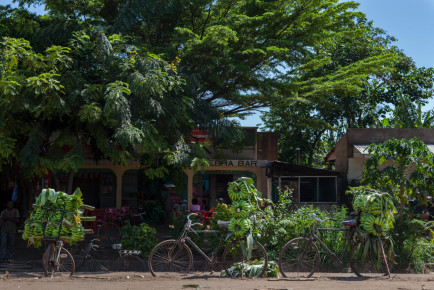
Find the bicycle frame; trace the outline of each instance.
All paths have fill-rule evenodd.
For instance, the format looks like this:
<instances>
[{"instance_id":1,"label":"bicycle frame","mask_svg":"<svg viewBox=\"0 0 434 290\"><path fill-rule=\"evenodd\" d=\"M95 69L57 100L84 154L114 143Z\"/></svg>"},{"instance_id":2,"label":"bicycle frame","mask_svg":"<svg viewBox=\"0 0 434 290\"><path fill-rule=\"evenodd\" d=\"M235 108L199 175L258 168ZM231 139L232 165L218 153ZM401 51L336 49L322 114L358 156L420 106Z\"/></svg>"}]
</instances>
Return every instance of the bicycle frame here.
<instances>
[{"instance_id":1,"label":"bicycle frame","mask_svg":"<svg viewBox=\"0 0 434 290\"><path fill-rule=\"evenodd\" d=\"M58 242L58 251L56 257L55 265L57 266L59 262L60 254L63 247L63 241L61 240L59 241Z\"/></svg>"},{"instance_id":2,"label":"bicycle frame","mask_svg":"<svg viewBox=\"0 0 434 290\"><path fill-rule=\"evenodd\" d=\"M199 225L203 226L202 224L198 223L196 223L192 224L191 219L190 221L189 216L194 214L191 214L187 216L187 223L185 224L183 232L180 235L177 240L181 242L182 243L187 244L194 248L203 258L207 263L210 268L212 268L213 263L215 263L214 257L214 253L217 254L221 248L222 245L225 239L224 238L224 234L228 231L212 230L195 230L191 227L195 225ZM221 237L219 243L219 244L210 257L205 253L202 250L187 234L191 232L192 232L196 234L201 233L221 233Z\"/></svg>"},{"instance_id":3,"label":"bicycle frame","mask_svg":"<svg viewBox=\"0 0 434 290\"><path fill-rule=\"evenodd\" d=\"M316 224L315 222L310 238L309 236L310 243L306 246L308 246L315 241L319 243L335 260L342 264L348 263L349 261L344 260L344 256L347 251L348 246L350 245L349 240L350 242L355 232L355 228L353 227L349 229L345 228L318 228L318 224L321 222L316 219ZM318 231L337 231L350 232L349 236L346 240L347 242L343 251L341 255L339 256L331 250L328 247L315 233Z\"/></svg>"}]
</instances>

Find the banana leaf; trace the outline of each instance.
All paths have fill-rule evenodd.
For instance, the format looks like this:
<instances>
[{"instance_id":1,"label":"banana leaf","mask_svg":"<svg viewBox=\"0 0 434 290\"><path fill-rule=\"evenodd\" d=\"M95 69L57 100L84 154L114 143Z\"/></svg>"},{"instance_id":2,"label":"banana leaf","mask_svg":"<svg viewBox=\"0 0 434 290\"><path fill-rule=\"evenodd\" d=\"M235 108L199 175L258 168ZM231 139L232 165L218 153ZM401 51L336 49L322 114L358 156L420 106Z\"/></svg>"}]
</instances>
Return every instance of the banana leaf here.
<instances>
[{"instance_id":1,"label":"banana leaf","mask_svg":"<svg viewBox=\"0 0 434 290\"><path fill-rule=\"evenodd\" d=\"M39 198L39 203L37 203L41 206L44 206L46 202L47 193L47 189L43 189L41 193L38 198Z\"/></svg>"},{"instance_id":2,"label":"banana leaf","mask_svg":"<svg viewBox=\"0 0 434 290\"><path fill-rule=\"evenodd\" d=\"M71 196L71 197L80 198L82 197L82 193L80 188L78 186L75 191Z\"/></svg>"},{"instance_id":3,"label":"banana leaf","mask_svg":"<svg viewBox=\"0 0 434 290\"><path fill-rule=\"evenodd\" d=\"M253 237L251 229L250 232L246 239L247 243L247 260L251 259L252 255L252 251L254 242Z\"/></svg>"},{"instance_id":4,"label":"banana leaf","mask_svg":"<svg viewBox=\"0 0 434 290\"><path fill-rule=\"evenodd\" d=\"M56 193L54 189L49 188L47 191L48 193L47 201L49 201L53 202L54 196L55 198Z\"/></svg>"},{"instance_id":5,"label":"banana leaf","mask_svg":"<svg viewBox=\"0 0 434 290\"><path fill-rule=\"evenodd\" d=\"M248 264L244 263L234 263L228 270L231 274L232 277L242 277L244 273L244 277L256 277L262 272L263 268L263 261L254 261ZM279 269L277 263L274 261L269 261L267 265L266 272L265 270L264 276L269 277L274 277L279 278ZM220 276L227 276L227 272L223 270Z\"/></svg>"}]
</instances>

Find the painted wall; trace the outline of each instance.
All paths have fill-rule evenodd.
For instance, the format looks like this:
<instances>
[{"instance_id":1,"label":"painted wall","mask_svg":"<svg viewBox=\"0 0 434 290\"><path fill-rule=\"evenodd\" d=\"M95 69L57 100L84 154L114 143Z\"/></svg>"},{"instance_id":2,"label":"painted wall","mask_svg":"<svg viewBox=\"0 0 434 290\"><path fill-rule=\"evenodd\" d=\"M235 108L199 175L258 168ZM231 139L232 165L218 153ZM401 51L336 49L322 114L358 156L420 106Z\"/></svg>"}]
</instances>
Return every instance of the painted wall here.
<instances>
[{"instance_id":1,"label":"painted wall","mask_svg":"<svg viewBox=\"0 0 434 290\"><path fill-rule=\"evenodd\" d=\"M362 177L364 169L364 163L367 159L357 158L349 158L348 161L348 170L347 179L349 184L354 180L359 181L363 178Z\"/></svg>"}]
</instances>

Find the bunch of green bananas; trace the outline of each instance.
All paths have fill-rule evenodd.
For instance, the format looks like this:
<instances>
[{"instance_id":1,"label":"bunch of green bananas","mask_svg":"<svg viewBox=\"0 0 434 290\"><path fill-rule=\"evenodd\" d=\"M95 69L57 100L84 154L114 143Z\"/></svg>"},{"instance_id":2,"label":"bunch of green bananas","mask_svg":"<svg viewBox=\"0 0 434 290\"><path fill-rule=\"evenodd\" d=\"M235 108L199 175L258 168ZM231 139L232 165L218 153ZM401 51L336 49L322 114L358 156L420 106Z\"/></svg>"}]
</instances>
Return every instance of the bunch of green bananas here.
<instances>
[{"instance_id":1,"label":"bunch of green bananas","mask_svg":"<svg viewBox=\"0 0 434 290\"><path fill-rule=\"evenodd\" d=\"M26 222L24 228L23 234L22 236L24 240L28 239L31 235L32 237L32 228L30 222Z\"/></svg>"},{"instance_id":2,"label":"bunch of green bananas","mask_svg":"<svg viewBox=\"0 0 434 290\"><path fill-rule=\"evenodd\" d=\"M228 190L228 194L231 199L231 200L235 201L248 198L248 192L246 187L244 183L240 182L240 183L235 181L230 183L229 182Z\"/></svg>"},{"instance_id":3,"label":"bunch of green bananas","mask_svg":"<svg viewBox=\"0 0 434 290\"><path fill-rule=\"evenodd\" d=\"M252 208L248 201L244 200L240 200L236 201L233 201L231 206L230 209L230 210L232 214L235 218L247 218L251 213Z\"/></svg>"},{"instance_id":4,"label":"bunch of green bananas","mask_svg":"<svg viewBox=\"0 0 434 290\"><path fill-rule=\"evenodd\" d=\"M366 206L368 202L367 197L367 195L358 195L355 199L353 203L353 206L354 210L361 211L365 211L365 206Z\"/></svg>"},{"instance_id":5,"label":"bunch of green bananas","mask_svg":"<svg viewBox=\"0 0 434 290\"><path fill-rule=\"evenodd\" d=\"M66 204L67 197L62 193L57 197L57 199L54 203L54 207L59 208L65 208Z\"/></svg>"},{"instance_id":6,"label":"bunch of green bananas","mask_svg":"<svg viewBox=\"0 0 434 290\"><path fill-rule=\"evenodd\" d=\"M71 235L71 231L70 227L64 226L62 226L60 234L62 237L69 236Z\"/></svg>"},{"instance_id":7,"label":"bunch of green bananas","mask_svg":"<svg viewBox=\"0 0 434 290\"><path fill-rule=\"evenodd\" d=\"M360 219L360 224L363 229L370 233L375 235L379 232L386 232L393 228L394 216L397 212L392 200L389 194L377 192L371 190L362 194L361 194L356 197L353 203L353 208L361 212Z\"/></svg>"},{"instance_id":8,"label":"bunch of green bananas","mask_svg":"<svg viewBox=\"0 0 434 290\"><path fill-rule=\"evenodd\" d=\"M30 230L28 234L26 234L30 237L31 236L42 236L43 234L43 225L44 224L35 222L31 224L31 232Z\"/></svg>"},{"instance_id":9,"label":"bunch of green bananas","mask_svg":"<svg viewBox=\"0 0 434 290\"><path fill-rule=\"evenodd\" d=\"M48 221L45 228L45 237L57 237L58 235L59 229L59 225L56 223Z\"/></svg>"},{"instance_id":10,"label":"bunch of green bananas","mask_svg":"<svg viewBox=\"0 0 434 290\"><path fill-rule=\"evenodd\" d=\"M383 232L387 232L390 228L390 221L386 220L386 218L379 216L375 216L369 213L362 212L361 216L360 221L361 226L368 232L372 234L377 234L377 230ZM393 227L393 222L392 225Z\"/></svg>"},{"instance_id":11,"label":"bunch of green bananas","mask_svg":"<svg viewBox=\"0 0 434 290\"><path fill-rule=\"evenodd\" d=\"M228 228L234 235L238 237L242 237L245 233L247 233L251 226L251 222L249 219L245 218L232 218L230 221Z\"/></svg>"},{"instance_id":12,"label":"bunch of green bananas","mask_svg":"<svg viewBox=\"0 0 434 290\"><path fill-rule=\"evenodd\" d=\"M78 208L83 205L82 194L79 188L71 195L62 192L57 192L52 189L44 189L37 198L34 206L33 207L33 212L26 221L22 237L26 240L30 240L36 246L41 243L38 239L42 238L45 231L45 237L58 237L60 232L60 237L70 237L72 243L79 241L84 239L84 230L82 226L80 217L82 213Z\"/></svg>"},{"instance_id":13,"label":"bunch of green bananas","mask_svg":"<svg viewBox=\"0 0 434 290\"><path fill-rule=\"evenodd\" d=\"M79 241L84 240L84 230L81 224L77 224L70 228L71 232L71 242L74 243Z\"/></svg>"},{"instance_id":14,"label":"bunch of green bananas","mask_svg":"<svg viewBox=\"0 0 434 290\"><path fill-rule=\"evenodd\" d=\"M72 199L67 199L65 204L65 209L70 212L76 211L82 204L82 201L80 204L80 201L76 199L70 198Z\"/></svg>"},{"instance_id":15,"label":"bunch of green bananas","mask_svg":"<svg viewBox=\"0 0 434 290\"><path fill-rule=\"evenodd\" d=\"M31 220L36 220L41 221L45 219L45 211L43 211L41 207L36 207L36 210L35 208L33 215L33 219Z\"/></svg>"}]
</instances>

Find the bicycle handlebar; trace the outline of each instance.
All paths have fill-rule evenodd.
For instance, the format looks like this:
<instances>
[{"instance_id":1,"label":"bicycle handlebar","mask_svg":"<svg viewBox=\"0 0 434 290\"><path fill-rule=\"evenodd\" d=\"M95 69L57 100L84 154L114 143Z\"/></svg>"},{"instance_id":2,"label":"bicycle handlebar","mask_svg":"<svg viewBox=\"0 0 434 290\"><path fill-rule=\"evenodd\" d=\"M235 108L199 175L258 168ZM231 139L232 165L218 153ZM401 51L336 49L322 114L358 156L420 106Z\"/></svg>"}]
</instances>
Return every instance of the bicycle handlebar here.
<instances>
[{"instance_id":1,"label":"bicycle handlebar","mask_svg":"<svg viewBox=\"0 0 434 290\"><path fill-rule=\"evenodd\" d=\"M334 221L338 221L336 219L332 218L327 218L323 220L322 220L318 218L317 217L318 214L317 213L313 213L311 217L311 218L320 223L324 222L328 220Z\"/></svg>"},{"instance_id":2,"label":"bicycle handlebar","mask_svg":"<svg viewBox=\"0 0 434 290\"><path fill-rule=\"evenodd\" d=\"M198 225L199 226L203 227L203 224L201 223L192 223L191 218L190 220L190 216L194 216L195 217L199 215L198 213L189 213L191 214L187 215L187 225L190 227Z\"/></svg>"}]
</instances>

